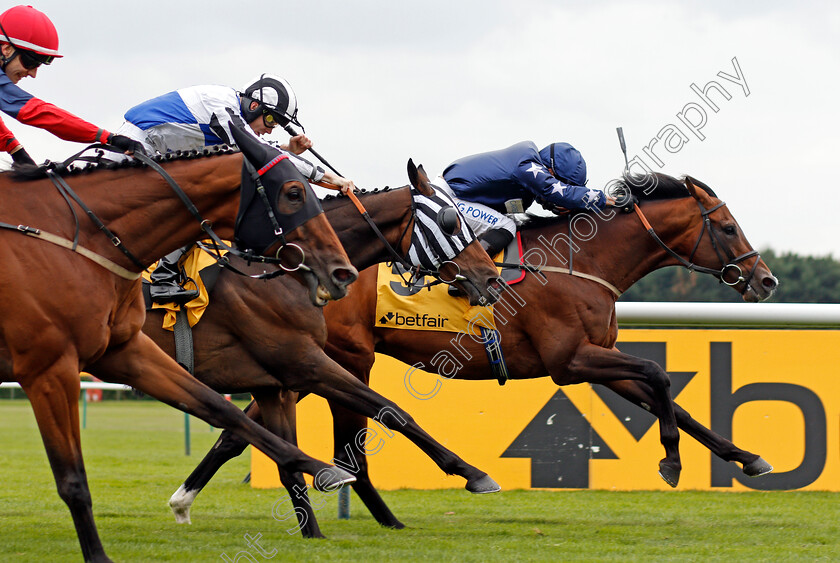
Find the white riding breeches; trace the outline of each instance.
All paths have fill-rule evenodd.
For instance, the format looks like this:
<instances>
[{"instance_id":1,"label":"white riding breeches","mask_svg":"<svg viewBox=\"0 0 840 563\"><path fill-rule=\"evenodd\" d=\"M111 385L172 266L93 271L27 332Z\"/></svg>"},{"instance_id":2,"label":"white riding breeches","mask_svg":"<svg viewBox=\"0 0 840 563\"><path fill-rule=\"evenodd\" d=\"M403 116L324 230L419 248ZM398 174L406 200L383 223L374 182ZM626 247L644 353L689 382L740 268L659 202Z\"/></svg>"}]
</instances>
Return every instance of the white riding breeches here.
<instances>
[{"instance_id":1,"label":"white riding breeches","mask_svg":"<svg viewBox=\"0 0 840 563\"><path fill-rule=\"evenodd\" d=\"M443 190L451 196L456 203L461 213L465 218L477 237L492 229L505 229L515 236L516 230L516 226L513 220L506 215L482 204L460 199L453 191L442 176L438 176L432 183Z\"/></svg>"}]
</instances>

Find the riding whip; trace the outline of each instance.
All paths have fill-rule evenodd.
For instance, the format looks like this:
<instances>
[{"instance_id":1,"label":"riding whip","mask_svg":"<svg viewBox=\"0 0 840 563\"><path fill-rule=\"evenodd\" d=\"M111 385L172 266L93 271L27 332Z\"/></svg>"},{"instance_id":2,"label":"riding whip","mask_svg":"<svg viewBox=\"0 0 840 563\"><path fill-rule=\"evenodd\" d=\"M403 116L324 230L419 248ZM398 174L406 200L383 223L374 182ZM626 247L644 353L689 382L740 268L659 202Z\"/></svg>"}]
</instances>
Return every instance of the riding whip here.
<instances>
[{"instance_id":1,"label":"riding whip","mask_svg":"<svg viewBox=\"0 0 840 563\"><path fill-rule=\"evenodd\" d=\"M621 149L624 156L626 165L626 169L629 169L629 162L627 157L627 153L625 141L623 133L623 127L617 127L616 129L618 136L620 144Z\"/></svg>"},{"instance_id":2,"label":"riding whip","mask_svg":"<svg viewBox=\"0 0 840 563\"><path fill-rule=\"evenodd\" d=\"M345 177L340 173L330 164L317 152L312 148L307 149L326 166L333 172L340 177ZM288 124L283 127L290 135L295 136L300 134L290 125Z\"/></svg>"}]
</instances>

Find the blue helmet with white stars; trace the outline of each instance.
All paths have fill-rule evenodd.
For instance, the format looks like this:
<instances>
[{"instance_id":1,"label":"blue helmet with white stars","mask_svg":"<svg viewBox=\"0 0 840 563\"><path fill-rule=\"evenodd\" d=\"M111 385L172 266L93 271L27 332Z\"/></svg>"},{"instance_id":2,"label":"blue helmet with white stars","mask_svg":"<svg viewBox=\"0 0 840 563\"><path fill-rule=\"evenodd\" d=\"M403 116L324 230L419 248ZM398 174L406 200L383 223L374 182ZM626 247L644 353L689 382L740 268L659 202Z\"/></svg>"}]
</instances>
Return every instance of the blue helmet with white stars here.
<instances>
[{"instance_id":1,"label":"blue helmet with white stars","mask_svg":"<svg viewBox=\"0 0 840 563\"><path fill-rule=\"evenodd\" d=\"M585 186L587 182L587 169L585 161L580 152L571 145L564 142L556 142L542 149L539 153L541 161L545 166L553 171L555 177L568 184L579 186Z\"/></svg>"}]
</instances>

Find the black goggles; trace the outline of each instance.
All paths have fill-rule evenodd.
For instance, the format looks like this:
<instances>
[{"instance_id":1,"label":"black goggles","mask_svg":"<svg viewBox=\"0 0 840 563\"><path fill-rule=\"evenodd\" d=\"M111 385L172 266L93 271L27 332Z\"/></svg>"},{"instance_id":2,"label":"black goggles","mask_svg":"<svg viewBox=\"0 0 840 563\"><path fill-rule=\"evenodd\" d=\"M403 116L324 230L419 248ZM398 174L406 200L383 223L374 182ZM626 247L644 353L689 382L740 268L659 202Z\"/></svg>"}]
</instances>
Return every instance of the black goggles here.
<instances>
[{"instance_id":1,"label":"black goggles","mask_svg":"<svg viewBox=\"0 0 840 563\"><path fill-rule=\"evenodd\" d=\"M54 56L40 54L30 51L21 49L17 49L17 52L20 58L21 64L28 70L32 70L37 68L43 64L48 66L54 60Z\"/></svg>"}]
</instances>

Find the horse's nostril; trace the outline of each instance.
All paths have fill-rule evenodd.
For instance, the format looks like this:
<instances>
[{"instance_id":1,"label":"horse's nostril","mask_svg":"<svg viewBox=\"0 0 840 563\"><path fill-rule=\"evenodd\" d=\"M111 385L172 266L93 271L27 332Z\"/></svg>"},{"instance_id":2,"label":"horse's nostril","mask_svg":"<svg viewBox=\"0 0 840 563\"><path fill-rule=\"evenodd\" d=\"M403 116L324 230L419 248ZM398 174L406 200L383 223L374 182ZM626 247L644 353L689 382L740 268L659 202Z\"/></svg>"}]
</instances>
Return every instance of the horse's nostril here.
<instances>
[{"instance_id":1,"label":"horse's nostril","mask_svg":"<svg viewBox=\"0 0 840 563\"><path fill-rule=\"evenodd\" d=\"M765 277L762 281L762 285L769 290L774 290L778 286L778 282L776 278L771 276Z\"/></svg>"},{"instance_id":2,"label":"horse's nostril","mask_svg":"<svg viewBox=\"0 0 840 563\"><path fill-rule=\"evenodd\" d=\"M336 268L332 274L333 281L338 285L346 286L352 283L357 279L358 275L357 271L354 269L340 268Z\"/></svg>"}]
</instances>

